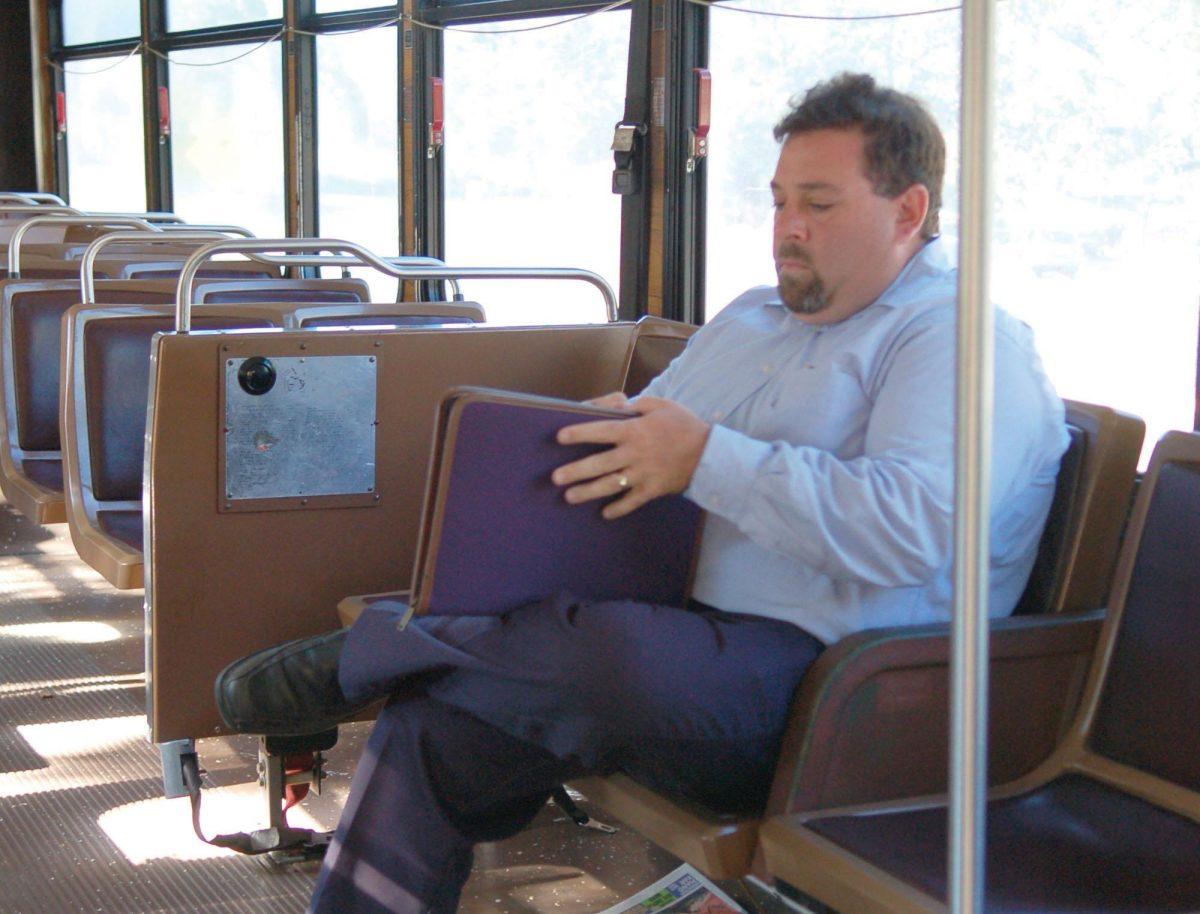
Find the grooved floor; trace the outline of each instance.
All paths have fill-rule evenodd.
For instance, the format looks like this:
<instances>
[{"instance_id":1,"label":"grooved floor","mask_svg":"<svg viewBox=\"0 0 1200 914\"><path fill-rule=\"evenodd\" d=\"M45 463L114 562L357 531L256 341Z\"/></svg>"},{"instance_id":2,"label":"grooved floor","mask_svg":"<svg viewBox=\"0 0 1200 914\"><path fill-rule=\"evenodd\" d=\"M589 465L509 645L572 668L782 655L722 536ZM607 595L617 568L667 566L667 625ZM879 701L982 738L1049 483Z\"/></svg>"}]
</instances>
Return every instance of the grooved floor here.
<instances>
[{"instance_id":1,"label":"grooved floor","mask_svg":"<svg viewBox=\"0 0 1200 914\"><path fill-rule=\"evenodd\" d=\"M281 866L211 848L193 836L187 799L163 800L158 752L145 737L142 591L117 592L75 556L64 525L37 528L0 502L0 914L179 912L303 912L313 885L316 864ZM671 871L679 862L626 827L611 836L576 827L548 805L529 829L509 841L480 846L459 914L594 914ZM207 771L202 823L209 834L261 827L266 822L255 774L256 744L251 738L220 738L200 743L201 761ZM294 826L333 828L370 724L346 726L339 744L328 755L329 776L322 797L311 797L289 817Z\"/></svg>"}]
</instances>

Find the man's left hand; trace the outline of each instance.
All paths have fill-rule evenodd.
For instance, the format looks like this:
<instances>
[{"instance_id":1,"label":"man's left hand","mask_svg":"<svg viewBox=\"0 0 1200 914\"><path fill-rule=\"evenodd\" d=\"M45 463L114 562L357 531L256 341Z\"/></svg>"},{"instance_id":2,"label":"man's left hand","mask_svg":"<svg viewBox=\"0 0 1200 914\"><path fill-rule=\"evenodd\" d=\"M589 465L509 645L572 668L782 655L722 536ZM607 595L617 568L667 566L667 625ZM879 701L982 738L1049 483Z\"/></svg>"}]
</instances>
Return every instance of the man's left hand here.
<instances>
[{"instance_id":1,"label":"man's left hand","mask_svg":"<svg viewBox=\"0 0 1200 914\"><path fill-rule=\"evenodd\" d=\"M602 515L610 520L627 515L655 497L685 491L707 443L710 426L677 402L654 397L639 397L624 407L637 414L637 418L593 421L565 427L558 432L557 439L560 444L610 444L611 448L559 467L551 476L555 484L568 487L563 496L572 504L626 493L603 508Z\"/></svg>"}]
</instances>

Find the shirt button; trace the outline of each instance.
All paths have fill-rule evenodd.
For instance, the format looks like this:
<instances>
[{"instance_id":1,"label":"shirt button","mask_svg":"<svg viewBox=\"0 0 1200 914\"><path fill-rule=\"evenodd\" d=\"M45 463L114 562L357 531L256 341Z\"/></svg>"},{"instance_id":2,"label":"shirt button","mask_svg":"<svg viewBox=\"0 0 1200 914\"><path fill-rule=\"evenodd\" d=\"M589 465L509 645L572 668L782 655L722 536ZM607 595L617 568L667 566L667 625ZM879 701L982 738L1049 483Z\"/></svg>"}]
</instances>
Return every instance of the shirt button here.
<instances>
[{"instance_id":1,"label":"shirt button","mask_svg":"<svg viewBox=\"0 0 1200 914\"><path fill-rule=\"evenodd\" d=\"M771 366L768 364L762 366L763 373L769 374L771 371Z\"/></svg>"},{"instance_id":2,"label":"shirt button","mask_svg":"<svg viewBox=\"0 0 1200 914\"><path fill-rule=\"evenodd\" d=\"M711 421L717 422L724 418L724 412L717 410L711 413Z\"/></svg>"}]
</instances>

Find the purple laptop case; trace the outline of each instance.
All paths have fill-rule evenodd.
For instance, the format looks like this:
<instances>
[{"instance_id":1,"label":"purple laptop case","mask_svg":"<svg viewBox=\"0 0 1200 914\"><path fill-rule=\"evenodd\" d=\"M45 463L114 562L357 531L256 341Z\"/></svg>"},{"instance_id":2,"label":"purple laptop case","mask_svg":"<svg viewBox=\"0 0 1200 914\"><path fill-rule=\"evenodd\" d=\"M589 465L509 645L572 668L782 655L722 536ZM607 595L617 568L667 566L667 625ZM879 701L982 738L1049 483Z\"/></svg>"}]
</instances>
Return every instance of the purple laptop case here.
<instances>
[{"instance_id":1,"label":"purple laptop case","mask_svg":"<svg viewBox=\"0 0 1200 914\"><path fill-rule=\"evenodd\" d=\"M606 521L601 516L602 500L569 506L549 476L556 467L604 448L596 446L561 446L554 435L564 425L588 421L590 417L574 411L507 403L469 401L462 405L453 452L450 481L446 489L432 587L425 611L431 614L470 615L497 614L562 591L593 600L624 599L681 606L686 602L702 511L682 496L660 497L620 520Z\"/></svg>"}]
</instances>

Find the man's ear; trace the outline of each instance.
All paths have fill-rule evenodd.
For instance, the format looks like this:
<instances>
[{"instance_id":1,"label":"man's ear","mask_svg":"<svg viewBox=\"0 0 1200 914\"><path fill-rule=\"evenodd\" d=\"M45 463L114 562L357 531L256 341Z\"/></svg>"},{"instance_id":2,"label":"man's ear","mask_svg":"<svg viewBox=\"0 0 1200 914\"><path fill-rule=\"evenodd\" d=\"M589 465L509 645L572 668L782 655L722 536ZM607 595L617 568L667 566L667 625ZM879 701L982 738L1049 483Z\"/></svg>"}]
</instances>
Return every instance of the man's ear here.
<instances>
[{"instance_id":1,"label":"man's ear","mask_svg":"<svg viewBox=\"0 0 1200 914\"><path fill-rule=\"evenodd\" d=\"M897 203L896 216L896 225L897 241L904 243L919 235L927 214L929 205L929 191L923 184L915 183L893 199Z\"/></svg>"}]
</instances>

